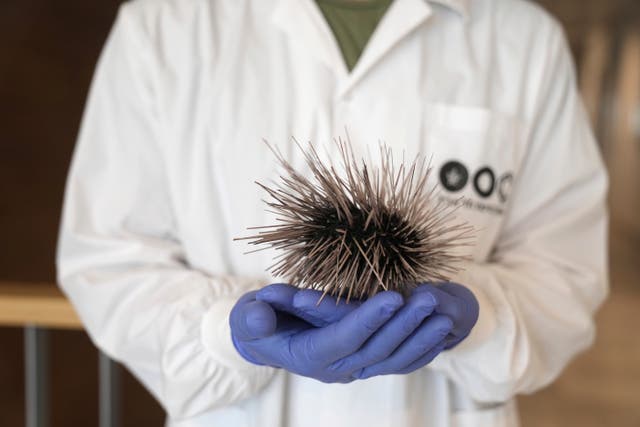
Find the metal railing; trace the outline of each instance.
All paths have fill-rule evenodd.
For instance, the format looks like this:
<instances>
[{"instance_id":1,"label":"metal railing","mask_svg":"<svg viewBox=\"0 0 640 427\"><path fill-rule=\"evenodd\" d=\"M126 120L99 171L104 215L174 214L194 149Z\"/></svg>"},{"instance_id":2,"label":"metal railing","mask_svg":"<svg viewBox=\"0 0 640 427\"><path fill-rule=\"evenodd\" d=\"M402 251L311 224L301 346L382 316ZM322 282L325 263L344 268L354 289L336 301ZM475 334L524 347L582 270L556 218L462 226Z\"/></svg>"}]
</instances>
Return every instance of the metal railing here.
<instances>
[{"instance_id":1,"label":"metal railing","mask_svg":"<svg viewBox=\"0 0 640 427\"><path fill-rule=\"evenodd\" d=\"M25 403L25 418L27 427L49 427L49 329L60 329L83 330L82 324L70 303L54 284L38 284L0 281L0 327L24 327ZM99 352L98 362L99 366L99 427L118 427L120 423L120 407L119 366L103 353Z\"/></svg>"}]
</instances>

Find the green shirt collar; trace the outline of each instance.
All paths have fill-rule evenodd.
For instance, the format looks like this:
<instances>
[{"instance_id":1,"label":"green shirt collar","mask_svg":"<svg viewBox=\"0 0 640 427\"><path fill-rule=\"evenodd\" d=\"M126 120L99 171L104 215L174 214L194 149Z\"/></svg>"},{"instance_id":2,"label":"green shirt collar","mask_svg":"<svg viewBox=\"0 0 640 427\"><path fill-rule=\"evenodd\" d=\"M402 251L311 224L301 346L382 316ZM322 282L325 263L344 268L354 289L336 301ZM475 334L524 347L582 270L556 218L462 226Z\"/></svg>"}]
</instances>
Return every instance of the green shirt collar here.
<instances>
[{"instance_id":1,"label":"green shirt collar","mask_svg":"<svg viewBox=\"0 0 640 427\"><path fill-rule=\"evenodd\" d=\"M470 9L470 4L471 0L426 0L427 2L438 4L451 9L459 14L466 19L469 17ZM384 3L384 1L375 0L371 0L368 2L361 5L366 8L368 5L375 4ZM340 3L344 1L340 0L322 0L323 2L330 3ZM355 7L359 7L359 3L355 2L347 2Z\"/></svg>"}]
</instances>

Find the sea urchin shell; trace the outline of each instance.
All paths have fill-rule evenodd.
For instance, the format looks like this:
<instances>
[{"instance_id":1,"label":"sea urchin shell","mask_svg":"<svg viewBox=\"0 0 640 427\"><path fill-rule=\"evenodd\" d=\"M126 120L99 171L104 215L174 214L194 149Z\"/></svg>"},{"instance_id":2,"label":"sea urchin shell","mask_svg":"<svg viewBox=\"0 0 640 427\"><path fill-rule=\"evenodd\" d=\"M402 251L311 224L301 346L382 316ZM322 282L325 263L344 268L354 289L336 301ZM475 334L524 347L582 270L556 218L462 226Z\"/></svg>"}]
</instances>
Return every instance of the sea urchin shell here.
<instances>
[{"instance_id":1,"label":"sea urchin shell","mask_svg":"<svg viewBox=\"0 0 640 427\"><path fill-rule=\"evenodd\" d=\"M471 226L454 221L454 207L437 201L435 186L428 188L427 183L431 169L426 159L419 155L409 164L402 163L396 168L390 147L380 144L380 162L378 168L368 167L364 160L356 161L349 140L337 139L336 143L340 154L340 169L333 162L323 163L314 147L310 143L307 151L296 142L311 173L309 178L295 170L279 151L270 146L284 172L273 188L257 182L271 197L271 201L265 202L277 217L277 224L250 228L260 230L258 234L235 240L249 240L250 244L263 246L259 250L271 247L281 250L270 270L276 276L284 277L296 287L317 289L338 298L367 298L382 290L395 290L406 295L419 283L444 281L457 270L456 264L464 257L453 250L457 247L469 245L472 230Z\"/></svg>"}]
</instances>

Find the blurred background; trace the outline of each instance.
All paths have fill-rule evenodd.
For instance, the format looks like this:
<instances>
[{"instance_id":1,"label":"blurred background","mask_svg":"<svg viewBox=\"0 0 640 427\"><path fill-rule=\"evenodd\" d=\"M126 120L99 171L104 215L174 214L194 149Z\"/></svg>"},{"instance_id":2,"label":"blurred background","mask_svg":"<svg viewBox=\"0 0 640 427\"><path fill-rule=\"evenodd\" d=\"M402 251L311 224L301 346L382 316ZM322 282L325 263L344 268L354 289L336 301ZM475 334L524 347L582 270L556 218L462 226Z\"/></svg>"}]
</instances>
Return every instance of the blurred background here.
<instances>
[{"instance_id":1,"label":"blurred background","mask_svg":"<svg viewBox=\"0 0 640 427\"><path fill-rule=\"evenodd\" d=\"M597 316L598 336L595 347L575 360L558 381L544 391L519 398L524 427L595 426L640 427L640 335L633 327L634 317L640 310L640 111L640 0L545 0L540 2L564 24L575 56L581 90L611 175L610 207L611 211L610 250L612 294ZM3 282L26 287L55 282L54 259L57 230L65 178L94 65L115 16L119 1L49 0L1 0L0 5L0 203L0 300ZM68 328L49 331L50 401L50 426L90 426L98 424L98 353L84 332ZM0 325L0 426L25 426L23 330L18 326ZM163 411L153 399L127 372L122 373L121 417L123 426L161 426L164 419Z\"/></svg>"}]
</instances>

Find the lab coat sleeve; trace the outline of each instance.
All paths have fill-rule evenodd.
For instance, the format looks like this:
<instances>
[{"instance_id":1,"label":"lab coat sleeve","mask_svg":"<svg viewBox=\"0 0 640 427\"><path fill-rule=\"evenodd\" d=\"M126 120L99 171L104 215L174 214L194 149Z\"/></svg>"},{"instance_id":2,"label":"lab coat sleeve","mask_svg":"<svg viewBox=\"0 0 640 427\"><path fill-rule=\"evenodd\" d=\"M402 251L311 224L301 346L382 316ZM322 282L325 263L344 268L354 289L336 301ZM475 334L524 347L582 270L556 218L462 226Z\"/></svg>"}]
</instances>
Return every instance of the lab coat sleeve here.
<instances>
[{"instance_id":1,"label":"lab coat sleeve","mask_svg":"<svg viewBox=\"0 0 640 427\"><path fill-rule=\"evenodd\" d=\"M156 107L156 70L152 65L151 51L125 5L121 9L98 63L68 178L57 253L58 282L78 312L90 336L99 348L131 370L162 404L172 418L184 418L233 403L258 392L273 376L273 369L249 364L238 355L231 342L228 323L229 310L240 294L262 284L254 278L205 274L189 266L177 231L178 227L171 206L165 164L160 146L164 131Z\"/></svg>"},{"instance_id":2,"label":"lab coat sleeve","mask_svg":"<svg viewBox=\"0 0 640 427\"><path fill-rule=\"evenodd\" d=\"M478 297L480 304L480 319L467 339L454 349L442 353L432 364L432 368L443 372L474 399L483 402L505 401L517 394L533 392L554 380L574 355L590 346L594 338L594 313L607 295L607 220L606 203L607 177L577 90L572 60L563 32L557 28L546 47L546 54L536 64L541 70L535 84L533 107L526 152L518 170L504 224L490 259L485 263L469 263L456 280L468 286Z\"/></svg>"}]
</instances>

